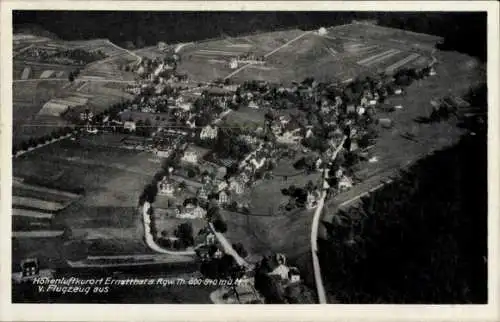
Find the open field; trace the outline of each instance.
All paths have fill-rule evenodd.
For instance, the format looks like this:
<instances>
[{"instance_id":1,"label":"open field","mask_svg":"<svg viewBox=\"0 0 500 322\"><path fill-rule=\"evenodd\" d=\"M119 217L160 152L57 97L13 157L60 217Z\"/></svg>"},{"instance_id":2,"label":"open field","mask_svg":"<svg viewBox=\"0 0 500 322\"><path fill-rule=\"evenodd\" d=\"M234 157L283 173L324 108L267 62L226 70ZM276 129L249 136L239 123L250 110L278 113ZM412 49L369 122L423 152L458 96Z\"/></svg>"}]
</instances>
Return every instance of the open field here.
<instances>
[{"instance_id":1,"label":"open field","mask_svg":"<svg viewBox=\"0 0 500 322\"><path fill-rule=\"evenodd\" d=\"M306 33L300 30L281 31L243 37L213 40L197 43L185 49L182 54L183 58L180 69L188 73L193 80L205 81L229 75L236 71L228 68L228 60L232 57L248 52L267 57L264 65L239 66L232 79L237 82L254 79L288 83L293 80L300 80L311 76L322 81L337 79L343 81L367 73L375 73L386 70L391 72L398 68L415 65L422 65L430 60L429 55L433 45L438 41L438 37L416 34L383 27L351 24L331 28L329 34L322 36L315 33Z\"/></svg>"},{"instance_id":2,"label":"open field","mask_svg":"<svg viewBox=\"0 0 500 322\"><path fill-rule=\"evenodd\" d=\"M264 126L265 114L266 108L255 109L249 108L241 108L236 111L229 113L223 121L223 125L231 126L240 127L246 124L253 124L259 126Z\"/></svg>"},{"instance_id":3,"label":"open field","mask_svg":"<svg viewBox=\"0 0 500 322\"><path fill-rule=\"evenodd\" d=\"M145 185L150 182L151 178L158 169L158 165L147 160L152 157L148 154L108 147L102 147L82 141L63 140L17 158L14 163L13 170L15 177L24 178L25 185L33 182L43 184L56 188L72 190L77 189L83 190L82 197L57 214L54 219L55 224L68 227L74 232L73 237L77 239L86 240L92 239L101 243L93 249L95 254L126 253L133 251L137 253L143 253L148 251L142 240L143 233L140 218L137 214L137 200ZM14 201L21 197L16 197Z\"/></svg>"},{"instance_id":4,"label":"open field","mask_svg":"<svg viewBox=\"0 0 500 322\"><path fill-rule=\"evenodd\" d=\"M44 104L51 99L62 94L62 88L66 81L42 81L35 82L22 82L13 84L13 139L15 144L27 139L40 137L49 134L59 126L65 126L69 123L62 118L55 116L50 116L38 115Z\"/></svg>"},{"instance_id":5,"label":"open field","mask_svg":"<svg viewBox=\"0 0 500 322\"><path fill-rule=\"evenodd\" d=\"M232 71L227 63L225 64L217 62L210 62L206 59L198 57L193 57L190 59L186 59L181 62L178 66L178 72L187 74L189 79L196 82L201 82L210 81L219 78L223 78Z\"/></svg>"},{"instance_id":6,"label":"open field","mask_svg":"<svg viewBox=\"0 0 500 322\"><path fill-rule=\"evenodd\" d=\"M287 173L291 174L286 181L281 177L276 177L272 180L264 180L251 189L248 193L250 197L250 211L252 214L265 215L272 215L281 213L278 208L281 204L285 204L288 200L287 196L282 195L281 189L287 188L294 184L297 187L304 187L310 179L313 183L317 182L320 176L320 172L307 175L306 174L294 175L300 172L300 171L284 165L279 165L275 172L282 174ZM295 208L292 213L296 211Z\"/></svg>"}]
</instances>

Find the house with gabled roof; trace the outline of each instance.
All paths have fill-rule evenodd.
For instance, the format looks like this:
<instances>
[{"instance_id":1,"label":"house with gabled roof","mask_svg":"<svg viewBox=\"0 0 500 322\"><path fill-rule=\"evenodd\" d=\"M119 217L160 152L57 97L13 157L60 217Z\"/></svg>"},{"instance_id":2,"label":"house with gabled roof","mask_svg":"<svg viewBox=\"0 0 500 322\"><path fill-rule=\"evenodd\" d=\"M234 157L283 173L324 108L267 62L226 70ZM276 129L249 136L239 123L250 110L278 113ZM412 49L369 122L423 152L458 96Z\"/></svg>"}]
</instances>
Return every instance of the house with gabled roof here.
<instances>
[{"instance_id":1,"label":"house with gabled roof","mask_svg":"<svg viewBox=\"0 0 500 322\"><path fill-rule=\"evenodd\" d=\"M217 202L222 205L225 204L229 204L231 201L230 193L226 190L223 190L219 192Z\"/></svg>"},{"instance_id":2,"label":"house with gabled roof","mask_svg":"<svg viewBox=\"0 0 500 322\"><path fill-rule=\"evenodd\" d=\"M218 128L219 127L215 126L208 125L202 128L200 135L200 139L204 140L207 139L214 139L217 137L218 133Z\"/></svg>"},{"instance_id":3,"label":"house with gabled roof","mask_svg":"<svg viewBox=\"0 0 500 322\"><path fill-rule=\"evenodd\" d=\"M208 198L209 192L205 186L203 186L199 188L197 192L197 197L202 200L208 200Z\"/></svg>"},{"instance_id":4,"label":"house with gabled roof","mask_svg":"<svg viewBox=\"0 0 500 322\"><path fill-rule=\"evenodd\" d=\"M158 183L158 193L162 195L172 196L173 195L175 191L175 187L172 181L170 180L165 176L164 176L162 180L159 182Z\"/></svg>"}]
</instances>

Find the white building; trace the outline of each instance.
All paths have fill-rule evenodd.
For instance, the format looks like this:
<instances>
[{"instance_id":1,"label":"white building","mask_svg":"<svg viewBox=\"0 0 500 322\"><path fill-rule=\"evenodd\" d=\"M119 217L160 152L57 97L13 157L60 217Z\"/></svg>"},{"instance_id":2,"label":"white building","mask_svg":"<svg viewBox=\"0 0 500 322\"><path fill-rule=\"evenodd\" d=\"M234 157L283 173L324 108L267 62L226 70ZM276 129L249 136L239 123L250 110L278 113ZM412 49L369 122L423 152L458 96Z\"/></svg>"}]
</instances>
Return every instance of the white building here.
<instances>
[{"instance_id":1,"label":"white building","mask_svg":"<svg viewBox=\"0 0 500 322\"><path fill-rule=\"evenodd\" d=\"M313 192L308 192L306 202L306 208L308 209L312 209L316 207L317 205L318 200L320 196L318 191L311 191Z\"/></svg>"},{"instance_id":2,"label":"white building","mask_svg":"<svg viewBox=\"0 0 500 322\"><path fill-rule=\"evenodd\" d=\"M328 33L327 29L323 27L320 27L318 30L318 35L324 36L325 35Z\"/></svg>"},{"instance_id":3,"label":"white building","mask_svg":"<svg viewBox=\"0 0 500 322\"><path fill-rule=\"evenodd\" d=\"M159 194L164 195L171 196L174 194L175 190L175 188L172 182L170 182L165 176L158 184L158 186Z\"/></svg>"},{"instance_id":4,"label":"white building","mask_svg":"<svg viewBox=\"0 0 500 322\"><path fill-rule=\"evenodd\" d=\"M217 137L218 133L218 127L216 126L206 125L202 130L200 134L200 138L203 139L214 139Z\"/></svg>"},{"instance_id":5,"label":"white building","mask_svg":"<svg viewBox=\"0 0 500 322\"><path fill-rule=\"evenodd\" d=\"M191 118L186 121L186 126L187 124L189 128L194 128L196 127L196 123L194 118Z\"/></svg>"},{"instance_id":6,"label":"white building","mask_svg":"<svg viewBox=\"0 0 500 322\"><path fill-rule=\"evenodd\" d=\"M244 185L241 181L234 178L231 178L230 180L229 187L230 191L232 191L237 194L242 194L244 191Z\"/></svg>"},{"instance_id":7,"label":"white building","mask_svg":"<svg viewBox=\"0 0 500 322\"><path fill-rule=\"evenodd\" d=\"M353 185L353 184L352 180L348 177L344 175L340 178L338 185L338 189L341 190L345 190L350 189Z\"/></svg>"},{"instance_id":8,"label":"white building","mask_svg":"<svg viewBox=\"0 0 500 322\"><path fill-rule=\"evenodd\" d=\"M255 159L257 158L252 158L250 162L254 166L254 170L257 170L263 167L265 163L266 159L267 158L263 157L259 160Z\"/></svg>"},{"instance_id":9,"label":"white building","mask_svg":"<svg viewBox=\"0 0 500 322\"><path fill-rule=\"evenodd\" d=\"M171 150L156 150L155 153L158 157L167 158L170 156L171 152Z\"/></svg>"},{"instance_id":10,"label":"white building","mask_svg":"<svg viewBox=\"0 0 500 322\"><path fill-rule=\"evenodd\" d=\"M257 137L250 135L240 135L239 138L240 139L246 143L251 144L256 144L258 140Z\"/></svg>"},{"instance_id":11,"label":"white building","mask_svg":"<svg viewBox=\"0 0 500 322\"><path fill-rule=\"evenodd\" d=\"M217 187L217 191L221 191L225 189L229 188L229 184L225 181L221 181L218 185Z\"/></svg>"},{"instance_id":12,"label":"white building","mask_svg":"<svg viewBox=\"0 0 500 322\"><path fill-rule=\"evenodd\" d=\"M228 204L230 201L230 195L224 190L220 192L218 198L218 203L221 204Z\"/></svg>"},{"instance_id":13,"label":"white building","mask_svg":"<svg viewBox=\"0 0 500 322\"><path fill-rule=\"evenodd\" d=\"M136 130L136 123L132 121L128 121L124 122L124 126L123 124L125 130L127 130L131 132L135 132Z\"/></svg>"},{"instance_id":14,"label":"white building","mask_svg":"<svg viewBox=\"0 0 500 322\"><path fill-rule=\"evenodd\" d=\"M233 58L230 61L229 65L231 69L237 69L238 67L238 63L237 59Z\"/></svg>"},{"instance_id":15,"label":"white building","mask_svg":"<svg viewBox=\"0 0 500 322\"><path fill-rule=\"evenodd\" d=\"M259 106L252 100L251 102L250 100L248 107L254 109L259 109Z\"/></svg>"},{"instance_id":16,"label":"white building","mask_svg":"<svg viewBox=\"0 0 500 322\"><path fill-rule=\"evenodd\" d=\"M276 137L278 138L276 138L279 143L292 144L299 143L302 138L299 134L300 129L297 129L293 131L289 131L282 133L284 134Z\"/></svg>"},{"instance_id":17,"label":"white building","mask_svg":"<svg viewBox=\"0 0 500 322\"><path fill-rule=\"evenodd\" d=\"M197 163L198 161L198 154L195 152L197 151L187 150L186 150L182 158L182 162L183 161L190 163Z\"/></svg>"},{"instance_id":18,"label":"white building","mask_svg":"<svg viewBox=\"0 0 500 322\"><path fill-rule=\"evenodd\" d=\"M177 107L185 111L190 111L192 108L192 103L188 102L185 102L177 104Z\"/></svg>"}]
</instances>

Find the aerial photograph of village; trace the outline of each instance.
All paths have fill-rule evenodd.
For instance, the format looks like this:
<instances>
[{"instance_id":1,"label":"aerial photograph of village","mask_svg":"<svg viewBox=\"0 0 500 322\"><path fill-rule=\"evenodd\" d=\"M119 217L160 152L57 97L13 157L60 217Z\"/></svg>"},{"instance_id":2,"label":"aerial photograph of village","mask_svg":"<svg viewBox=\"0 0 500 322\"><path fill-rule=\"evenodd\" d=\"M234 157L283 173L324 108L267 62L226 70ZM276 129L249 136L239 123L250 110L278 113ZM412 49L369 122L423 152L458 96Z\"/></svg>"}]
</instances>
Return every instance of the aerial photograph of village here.
<instances>
[{"instance_id":1,"label":"aerial photograph of village","mask_svg":"<svg viewBox=\"0 0 500 322\"><path fill-rule=\"evenodd\" d=\"M12 131L12 303L307 304L484 304L488 302L487 199L487 16L485 12L352 12L76 11L41 11L13 10Z\"/></svg>"}]
</instances>

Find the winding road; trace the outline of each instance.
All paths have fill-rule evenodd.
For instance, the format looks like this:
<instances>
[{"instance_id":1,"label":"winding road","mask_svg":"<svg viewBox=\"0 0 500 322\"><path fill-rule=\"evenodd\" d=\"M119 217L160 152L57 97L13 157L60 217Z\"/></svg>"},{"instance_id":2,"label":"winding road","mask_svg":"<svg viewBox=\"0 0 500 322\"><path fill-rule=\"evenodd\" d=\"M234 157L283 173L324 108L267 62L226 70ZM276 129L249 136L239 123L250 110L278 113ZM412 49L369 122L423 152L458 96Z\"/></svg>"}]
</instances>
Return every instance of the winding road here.
<instances>
[{"instance_id":1,"label":"winding road","mask_svg":"<svg viewBox=\"0 0 500 322\"><path fill-rule=\"evenodd\" d=\"M317 293L320 304L326 304L326 294L322 278L318 255L318 248L317 244L319 223L323 210L327 193L328 185L327 181L328 175L326 170L324 174L323 185L323 190L319 201L314 214L313 219L311 231L311 249L313 265L316 288L317 288ZM347 138L348 137L344 136L341 142L336 149L333 154L331 159L332 163L336 158L342 147Z\"/></svg>"}]
</instances>

